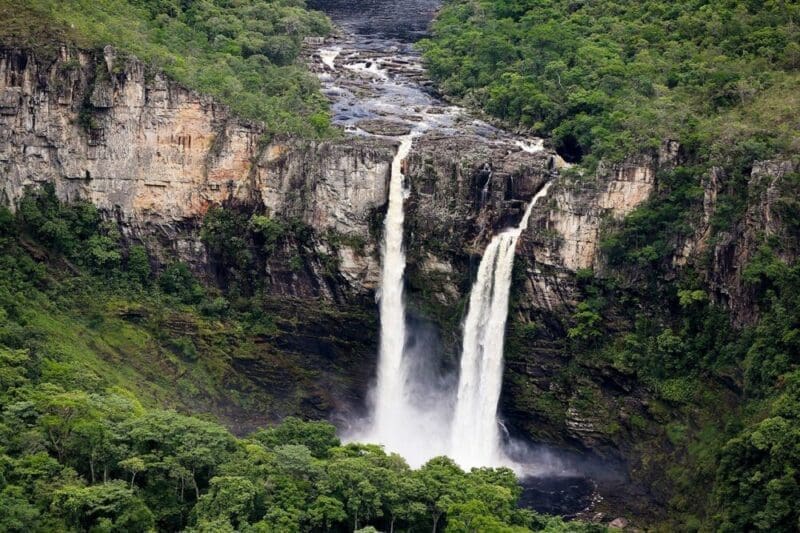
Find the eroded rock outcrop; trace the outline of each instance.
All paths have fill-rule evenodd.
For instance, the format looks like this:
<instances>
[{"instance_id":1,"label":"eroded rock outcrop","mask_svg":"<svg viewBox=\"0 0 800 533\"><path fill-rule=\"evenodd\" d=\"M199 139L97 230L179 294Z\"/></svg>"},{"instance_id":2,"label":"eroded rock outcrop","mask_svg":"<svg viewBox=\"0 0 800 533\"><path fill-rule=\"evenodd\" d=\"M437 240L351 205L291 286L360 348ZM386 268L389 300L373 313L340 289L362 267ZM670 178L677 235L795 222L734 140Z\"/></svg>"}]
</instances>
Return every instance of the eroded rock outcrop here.
<instances>
[{"instance_id":1,"label":"eroded rock outcrop","mask_svg":"<svg viewBox=\"0 0 800 533\"><path fill-rule=\"evenodd\" d=\"M744 215L736 225L719 228L711 240L713 219L718 212L718 197L730 186L728 177L721 168L712 168L703 182L704 194L702 212L692 234L684 240L672 263L677 267L688 265L701 265L704 258L708 257L707 264L703 270L712 297L718 302L731 310L735 323L739 325L751 324L756 320L757 308L753 299L753 291L743 278L744 270L762 245L769 245L778 258L789 264L800 255L800 251L790 245L796 240L789 234L793 225L791 208L787 203L793 203L796 193L796 185L788 178L800 171L800 161L781 159L755 162L747 180L745 195L746 203Z\"/></svg>"},{"instance_id":2,"label":"eroded rock outcrop","mask_svg":"<svg viewBox=\"0 0 800 533\"><path fill-rule=\"evenodd\" d=\"M385 204L390 164L396 150L393 142L359 139L314 143L288 139L266 140L263 126L234 118L227 109L210 98L184 88L132 58L119 56L111 47L101 53L63 49L55 60L40 59L26 50L0 49L0 201L13 207L28 188L51 182L63 200L87 199L118 220L129 237L148 242L157 255L160 249L196 264L204 262L204 249L198 238L199 223L210 206L233 203L253 205L274 216L301 221L323 234L328 230L370 241L370 223L375 211ZM377 269L375 246L358 252L343 245L339 248L346 280L356 292L374 288Z\"/></svg>"},{"instance_id":3,"label":"eroded rock outcrop","mask_svg":"<svg viewBox=\"0 0 800 533\"><path fill-rule=\"evenodd\" d=\"M546 150L530 154L511 141L490 141L470 136L446 136L429 134L418 139L406 165L409 179L410 195L407 205L406 241L409 252L407 272L412 294L416 291L428 293L434 306L452 306L468 295L472 263L478 260L485 246L496 232L517 224L524 211L526 202L555 174L555 154Z\"/></svg>"}]
</instances>

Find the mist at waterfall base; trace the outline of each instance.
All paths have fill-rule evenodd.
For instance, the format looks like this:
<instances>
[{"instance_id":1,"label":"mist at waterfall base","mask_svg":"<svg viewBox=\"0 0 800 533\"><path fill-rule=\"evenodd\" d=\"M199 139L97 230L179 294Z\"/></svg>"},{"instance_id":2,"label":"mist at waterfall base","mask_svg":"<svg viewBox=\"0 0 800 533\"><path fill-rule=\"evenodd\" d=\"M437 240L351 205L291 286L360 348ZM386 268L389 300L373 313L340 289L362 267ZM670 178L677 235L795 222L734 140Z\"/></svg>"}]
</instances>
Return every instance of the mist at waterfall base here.
<instances>
[{"instance_id":1,"label":"mist at waterfall base","mask_svg":"<svg viewBox=\"0 0 800 533\"><path fill-rule=\"evenodd\" d=\"M372 415L342 436L347 440L380 443L388 451L400 454L414 467L419 467L433 457L444 455L452 457L462 468L507 466L522 476L566 474L567 468L551 454L530 454L522 443L501 435L496 414L502 385L504 335L516 245L538 201L547 194L549 183L531 200L519 225L499 233L489 243L479 266L463 328L463 344L459 372L448 371L437 356L440 352L435 334L420 321L409 320L405 309L403 289L405 262L403 247L403 180L401 161L409 151L412 137L403 138L392 168L389 205L384 225L382 284L380 295L381 330L380 357L377 380L370 397Z\"/></svg>"}]
</instances>

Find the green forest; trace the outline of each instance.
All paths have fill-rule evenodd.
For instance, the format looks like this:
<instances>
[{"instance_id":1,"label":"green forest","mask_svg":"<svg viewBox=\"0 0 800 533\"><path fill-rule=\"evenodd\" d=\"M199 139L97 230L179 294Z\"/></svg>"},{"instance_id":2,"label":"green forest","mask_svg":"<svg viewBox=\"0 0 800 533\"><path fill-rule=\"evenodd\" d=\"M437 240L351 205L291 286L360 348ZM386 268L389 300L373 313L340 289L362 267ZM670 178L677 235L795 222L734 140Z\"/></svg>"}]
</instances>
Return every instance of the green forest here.
<instances>
[{"instance_id":1,"label":"green forest","mask_svg":"<svg viewBox=\"0 0 800 533\"><path fill-rule=\"evenodd\" d=\"M656 148L663 139L675 139L709 158L725 157L733 144L752 145L766 155L799 148L796 142L798 70L800 66L800 5L790 1L695 0L680 2L649 1L633 2L574 0L448 0L433 25L433 37L420 43L431 75L444 93L510 124L547 137L566 155L591 167L601 159L617 161L646 147Z\"/></svg>"},{"instance_id":2,"label":"green forest","mask_svg":"<svg viewBox=\"0 0 800 533\"><path fill-rule=\"evenodd\" d=\"M234 532L351 531L433 530L459 532L569 531L580 532L603 531L603 527L570 523L516 507L521 489L511 469L477 469L466 473L448 458L437 458L413 471L399 455L388 455L376 445L341 444L331 423L286 418L282 423L239 438L209 416L192 416L163 408L172 405L184 412L210 409L201 402L220 394L232 395L235 386L224 367L242 329L262 328L267 320L250 299L229 310L225 298L202 285L182 263L168 266L153 280L150 261L144 248L124 246L120 235L90 203L60 204L51 187L23 199L16 214L0 208L0 521L0 531L21 532L41 531L142 532L154 531ZM171 310L215 332L176 339L167 319L146 316ZM182 368L177 390L166 374L172 364ZM251 394L247 401L271 401ZM208 344L202 337L210 337L221 345Z\"/></svg>"},{"instance_id":3,"label":"green forest","mask_svg":"<svg viewBox=\"0 0 800 533\"><path fill-rule=\"evenodd\" d=\"M542 343L560 365L549 390L537 390L529 405L532 423L564 428L566 389L605 422L597 432L618 440L654 489L647 497L660 500L631 521L651 531L794 532L800 528L800 177L796 169L755 183L752 170L765 160L797 162L800 151L800 2L788 0L642 0L445 0L419 50L440 95L509 130L542 137L571 164L556 178L577 191L592 190L603 171L637 156L657 154L666 139L680 144L680 162L657 172L652 195L622 219L602 218L596 268L545 274L570 281L576 305L552 320L561 339L524 317L530 312L513 292L527 283L518 260L514 274L505 356L510 365L528 364L532 343ZM517 506L523 489L510 468L465 470L441 456L416 469L374 444L342 444L333 424L318 420L332 412L331 397L367 381L358 374L375 355L375 303L282 294L270 276L297 279L312 273L321 285L341 283L341 247L359 255L382 234L382 213L370 212L369 237L314 228L299 216L271 216L262 205L216 204L188 223L203 253L201 265L165 252L86 200L59 198L57 186L28 187L14 209L0 205L0 532L349 532L439 531L455 533L605 532L606 526L544 515ZM278 135L316 141L342 138L317 79L304 63L304 42L336 33L332 21L299 0L0 0L0 46L32 50L39 61L53 61L62 46L99 52L107 45L145 64L149 80L158 73L218 100L243 120L263 125L263 144ZM631 439L623 440L619 413L603 411L594 377L612 374L629 380L651 416L630 415ZM433 300L435 279L407 279L415 291L414 313L440 309L450 329L458 329L469 293L454 306ZM706 253L685 265L675 259L700 224L708 224ZM408 251L411 262L435 262L431 250L451 253L443 239ZM720 263L741 281L741 294L727 294ZM749 230L747 261L730 252ZM716 178L713 213L706 213L711 176ZM778 229L750 231L758 215ZM537 239L558 239L541 228L531 228ZM472 272L453 274L468 284Z\"/></svg>"}]
</instances>

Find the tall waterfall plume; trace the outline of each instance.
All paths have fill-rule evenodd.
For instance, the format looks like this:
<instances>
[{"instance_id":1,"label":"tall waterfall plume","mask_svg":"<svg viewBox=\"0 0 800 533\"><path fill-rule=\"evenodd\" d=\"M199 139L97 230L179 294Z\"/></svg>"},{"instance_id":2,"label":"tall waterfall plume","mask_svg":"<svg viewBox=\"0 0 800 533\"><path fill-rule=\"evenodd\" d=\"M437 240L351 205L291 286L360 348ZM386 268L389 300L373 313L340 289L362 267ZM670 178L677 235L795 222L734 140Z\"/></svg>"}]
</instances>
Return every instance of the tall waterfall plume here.
<instances>
[{"instance_id":1,"label":"tall waterfall plume","mask_svg":"<svg viewBox=\"0 0 800 533\"><path fill-rule=\"evenodd\" d=\"M406 370L403 358L406 332L405 322L404 275L406 261L403 247L404 203L404 176L402 170L402 162L410 151L413 139L410 135L403 138L392 163L390 184L388 209L384 223L384 239L382 251L382 271L380 295L380 350L374 410L373 414L375 435L383 442L379 437L388 437L395 420L401 415L406 403L405 390Z\"/></svg>"},{"instance_id":2,"label":"tall waterfall plume","mask_svg":"<svg viewBox=\"0 0 800 533\"><path fill-rule=\"evenodd\" d=\"M468 312L464 327L459 383L451 436L451 453L455 461L464 468L505 464L507 462L500 451L500 436L496 416L502 383L504 338L516 245L521 234L526 229L533 208L540 199L547 195L549 182L531 200L521 221L517 227L506 230L493 238L483 255L471 293Z\"/></svg>"},{"instance_id":3,"label":"tall waterfall plume","mask_svg":"<svg viewBox=\"0 0 800 533\"><path fill-rule=\"evenodd\" d=\"M403 242L404 206L404 179L402 163L409 153L412 145L413 134L401 138L401 143L392 165L388 208L384 224L384 239L382 249L382 273L380 295L380 350L376 385L372 393L372 414L369 426L345 438L359 441L374 442L382 445L389 451L399 453L413 466L420 466L433 456L446 453L449 442L447 415L438 410L431 410L415 388L417 377L413 375L412 358L420 355L411 352L406 345L407 330L404 297L404 274L406 265Z\"/></svg>"}]
</instances>

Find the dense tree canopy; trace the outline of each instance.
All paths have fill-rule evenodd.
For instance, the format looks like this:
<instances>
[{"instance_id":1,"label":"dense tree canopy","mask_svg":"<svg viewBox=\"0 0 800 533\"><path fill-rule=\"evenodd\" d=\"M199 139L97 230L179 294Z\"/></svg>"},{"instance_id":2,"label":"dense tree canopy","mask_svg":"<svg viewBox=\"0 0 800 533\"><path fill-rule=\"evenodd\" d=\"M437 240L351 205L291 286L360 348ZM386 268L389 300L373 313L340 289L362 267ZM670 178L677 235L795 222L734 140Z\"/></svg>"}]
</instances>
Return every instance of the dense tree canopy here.
<instances>
[{"instance_id":1,"label":"dense tree canopy","mask_svg":"<svg viewBox=\"0 0 800 533\"><path fill-rule=\"evenodd\" d=\"M421 43L430 72L445 93L463 99L490 114L543 135L551 135L557 147L576 158L585 155L617 159L648 146L656 146L663 138L707 139L721 133L721 128L745 128L748 134L767 137L777 150L786 148L786 132L797 112L795 96L786 101L787 91L797 90L800 64L800 5L789 1L696 0L680 2L652 0L638 2L567 0L448 0L435 23L432 38ZM720 123L718 117L732 112L749 114L744 123L731 124L732 116Z\"/></svg>"}]
</instances>

